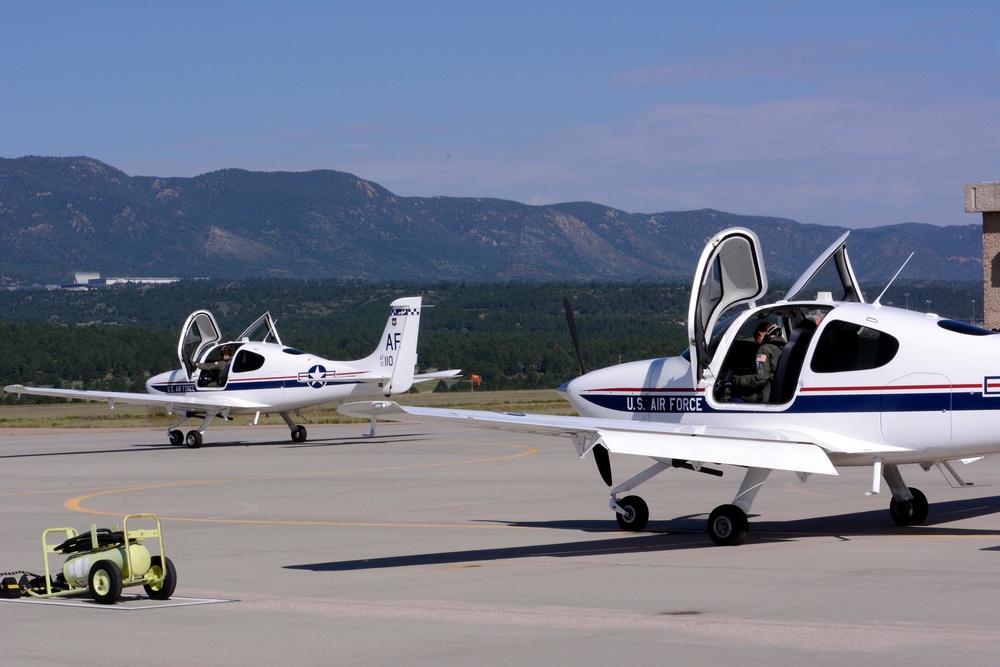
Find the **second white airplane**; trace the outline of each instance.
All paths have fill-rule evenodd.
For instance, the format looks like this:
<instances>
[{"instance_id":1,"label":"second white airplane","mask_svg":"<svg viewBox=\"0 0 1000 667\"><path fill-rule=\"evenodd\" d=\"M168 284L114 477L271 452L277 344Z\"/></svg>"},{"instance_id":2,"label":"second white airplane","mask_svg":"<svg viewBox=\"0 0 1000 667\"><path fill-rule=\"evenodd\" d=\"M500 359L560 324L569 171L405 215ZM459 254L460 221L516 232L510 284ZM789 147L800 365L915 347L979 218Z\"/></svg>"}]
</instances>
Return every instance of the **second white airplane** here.
<instances>
[{"instance_id":1,"label":"second white airplane","mask_svg":"<svg viewBox=\"0 0 1000 667\"><path fill-rule=\"evenodd\" d=\"M452 370L416 375L417 347L422 297L409 297L394 300L384 331L374 351L367 357L354 361L332 361L282 344L270 313L265 313L234 340L223 341L218 324L209 310L198 310L188 317L178 342L177 353L181 368L151 377L146 384L148 394L30 387L17 384L4 387L5 392L108 402L113 409L115 402L163 407L170 414L179 413L181 417L168 428L169 443L196 448L201 447L204 433L216 416L226 419L238 414L278 413L290 427L292 441L301 443L307 439L306 427L291 420L291 415L306 407L364 397L406 393L414 383L457 376L461 371ZM201 418L201 426L185 434L177 428L190 418Z\"/></svg>"}]
</instances>

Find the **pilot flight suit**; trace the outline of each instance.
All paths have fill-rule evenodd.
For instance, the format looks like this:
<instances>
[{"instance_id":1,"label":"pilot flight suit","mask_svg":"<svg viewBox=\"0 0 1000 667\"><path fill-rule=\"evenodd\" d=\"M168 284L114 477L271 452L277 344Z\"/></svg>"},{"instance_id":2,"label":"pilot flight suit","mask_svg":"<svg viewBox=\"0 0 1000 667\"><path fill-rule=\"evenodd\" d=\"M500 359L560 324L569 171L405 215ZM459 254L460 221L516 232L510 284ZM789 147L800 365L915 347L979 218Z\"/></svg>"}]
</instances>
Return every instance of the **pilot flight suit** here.
<instances>
[{"instance_id":1,"label":"pilot flight suit","mask_svg":"<svg viewBox=\"0 0 1000 667\"><path fill-rule=\"evenodd\" d=\"M219 387L223 384L230 362L230 357L225 357L224 359L210 362L201 362L195 363L196 367L203 371L199 376L199 385L206 387Z\"/></svg>"},{"instance_id":2,"label":"pilot flight suit","mask_svg":"<svg viewBox=\"0 0 1000 667\"><path fill-rule=\"evenodd\" d=\"M779 359L786 342L780 333L775 335L759 346L755 360L755 371L751 374L736 375L732 377L732 397L747 402L756 402L765 403L769 401L771 387Z\"/></svg>"}]
</instances>

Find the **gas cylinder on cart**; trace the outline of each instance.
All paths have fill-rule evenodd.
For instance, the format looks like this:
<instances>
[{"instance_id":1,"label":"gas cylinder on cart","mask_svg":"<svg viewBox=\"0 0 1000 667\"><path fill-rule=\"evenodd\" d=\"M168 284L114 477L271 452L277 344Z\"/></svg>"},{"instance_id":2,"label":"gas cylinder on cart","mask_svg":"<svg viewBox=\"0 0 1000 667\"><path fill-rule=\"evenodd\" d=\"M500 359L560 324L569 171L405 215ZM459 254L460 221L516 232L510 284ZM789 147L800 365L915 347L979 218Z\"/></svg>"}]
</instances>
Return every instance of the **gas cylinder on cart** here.
<instances>
[{"instance_id":1,"label":"gas cylinder on cart","mask_svg":"<svg viewBox=\"0 0 1000 667\"><path fill-rule=\"evenodd\" d=\"M115 563L121 571L123 579L127 580L133 577L143 577L148 571L151 564L150 552L142 545L134 542L129 545L129 552L131 563L131 571L125 553L125 546L121 545L110 547L73 556L66 560L63 566L63 574L67 582L74 587L88 587L88 579L90 570L95 563L102 560L107 560Z\"/></svg>"}]
</instances>

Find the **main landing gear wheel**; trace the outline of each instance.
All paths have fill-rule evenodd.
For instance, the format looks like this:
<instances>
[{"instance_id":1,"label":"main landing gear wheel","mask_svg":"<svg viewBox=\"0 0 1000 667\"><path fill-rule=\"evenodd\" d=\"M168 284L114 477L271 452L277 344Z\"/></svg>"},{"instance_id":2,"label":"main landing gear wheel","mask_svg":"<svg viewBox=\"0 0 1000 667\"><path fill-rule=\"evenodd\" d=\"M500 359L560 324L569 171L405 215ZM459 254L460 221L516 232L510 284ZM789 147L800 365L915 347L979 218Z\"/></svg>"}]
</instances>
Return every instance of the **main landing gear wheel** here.
<instances>
[{"instance_id":1,"label":"main landing gear wheel","mask_svg":"<svg viewBox=\"0 0 1000 667\"><path fill-rule=\"evenodd\" d=\"M616 519L618 524L622 530L637 532L642 530L647 524L649 516L648 506L644 500L637 496L628 496L618 501L618 505L625 510L625 514L616 512Z\"/></svg>"},{"instance_id":2,"label":"main landing gear wheel","mask_svg":"<svg viewBox=\"0 0 1000 667\"><path fill-rule=\"evenodd\" d=\"M307 432L306 428L302 425L298 425L293 429L291 431L291 437L292 441L298 443L305 442L307 438Z\"/></svg>"},{"instance_id":3,"label":"main landing gear wheel","mask_svg":"<svg viewBox=\"0 0 1000 667\"><path fill-rule=\"evenodd\" d=\"M143 584L144 590L151 599L160 600L166 600L170 598L175 589L177 581L176 571L172 562L169 558L165 558L165 568L161 561L161 557L157 555L151 558L150 568L148 573L158 578L164 576L164 581L159 584Z\"/></svg>"},{"instance_id":4,"label":"main landing gear wheel","mask_svg":"<svg viewBox=\"0 0 1000 667\"><path fill-rule=\"evenodd\" d=\"M908 501L898 501L894 498L891 499L889 508L890 514L895 522L901 526L907 526L920 525L926 520L928 513L928 502L925 495L918 489L911 487L908 489L913 498Z\"/></svg>"},{"instance_id":5,"label":"main landing gear wheel","mask_svg":"<svg viewBox=\"0 0 1000 667\"><path fill-rule=\"evenodd\" d=\"M88 578L88 585L92 598L97 602L103 604L113 604L120 599L123 585L122 573L119 567L113 562L109 560L100 560L91 567Z\"/></svg>"},{"instance_id":6,"label":"main landing gear wheel","mask_svg":"<svg viewBox=\"0 0 1000 667\"><path fill-rule=\"evenodd\" d=\"M720 546L734 546L742 544L745 540L748 532L748 520L745 512L735 505L722 505L713 510L708 521L708 532L713 542Z\"/></svg>"},{"instance_id":7,"label":"main landing gear wheel","mask_svg":"<svg viewBox=\"0 0 1000 667\"><path fill-rule=\"evenodd\" d=\"M188 448L199 448L202 444L203 439L202 435L199 431L195 430L190 430L187 434L185 442Z\"/></svg>"},{"instance_id":8,"label":"main landing gear wheel","mask_svg":"<svg viewBox=\"0 0 1000 667\"><path fill-rule=\"evenodd\" d=\"M179 430L175 429L168 431L169 443L174 446L179 446L184 444L184 434Z\"/></svg>"}]
</instances>

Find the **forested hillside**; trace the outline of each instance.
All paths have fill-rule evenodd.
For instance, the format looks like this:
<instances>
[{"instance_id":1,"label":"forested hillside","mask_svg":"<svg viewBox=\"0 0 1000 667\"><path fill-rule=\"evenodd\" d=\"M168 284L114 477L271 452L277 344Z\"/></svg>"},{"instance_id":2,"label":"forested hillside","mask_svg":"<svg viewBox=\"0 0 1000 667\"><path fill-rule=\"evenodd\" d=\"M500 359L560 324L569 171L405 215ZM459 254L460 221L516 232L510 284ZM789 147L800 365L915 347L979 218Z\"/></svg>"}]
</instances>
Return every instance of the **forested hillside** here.
<instances>
[{"instance_id":1,"label":"forested hillside","mask_svg":"<svg viewBox=\"0 0 1000 667\"><path fill-rule=\"evenodd\" d=\"M189 313L202 308L213 311L226 336L236 336L263 312L272 312L284 343L334 359L357 359L373 351L387 316L390 301L401 296L421 295L424 299L419 348L420 368L460 368L483 377L483 389L554 388L579 373L562 306L564 296L573 303L587 369L638 359L677 354L685 348L688 285L659 283L461 284L380 284L333 281L260 280L256 281L185 281L174 285L147 287L124 285L93 291L0 291L0 385L15 383L133 391L142 391L149 375L178 367L176 350L180 327ZM904 283L895 284L882 301L970 321L982 286L970 283ZM773 299L784 292L775 287Z\"/></svg>"},{"instance_id":2,"label":"forested hillside","mask_svg":"<svg viewBox=\"0 0 1000 667\"><path fill-rule=\"evenodd\" d=\"M623 212L598 203L576 202L534 206L500 199L398 196L376 183L336 170L261 173L230 168L190 178L134 177L92 158L23 157L0 162L0 285L63 284L71 281L75 271L99 272L105 276L247 279L256 277L431 281L664 281L689 281L706 240L722 229L735 226L751 228L761 237L768 274L774 280L794 280L844 229L767 216L742 215L709 209L647 213ZM871 221L885 226L851 231L849 246L854 267L860 280L885 280L892 276L911 252L916 252L904 275L912 279L982 280L982 230L980 220L970 217L968 225L943 227L892 220Z\"/></svg>"}]
</instances>

